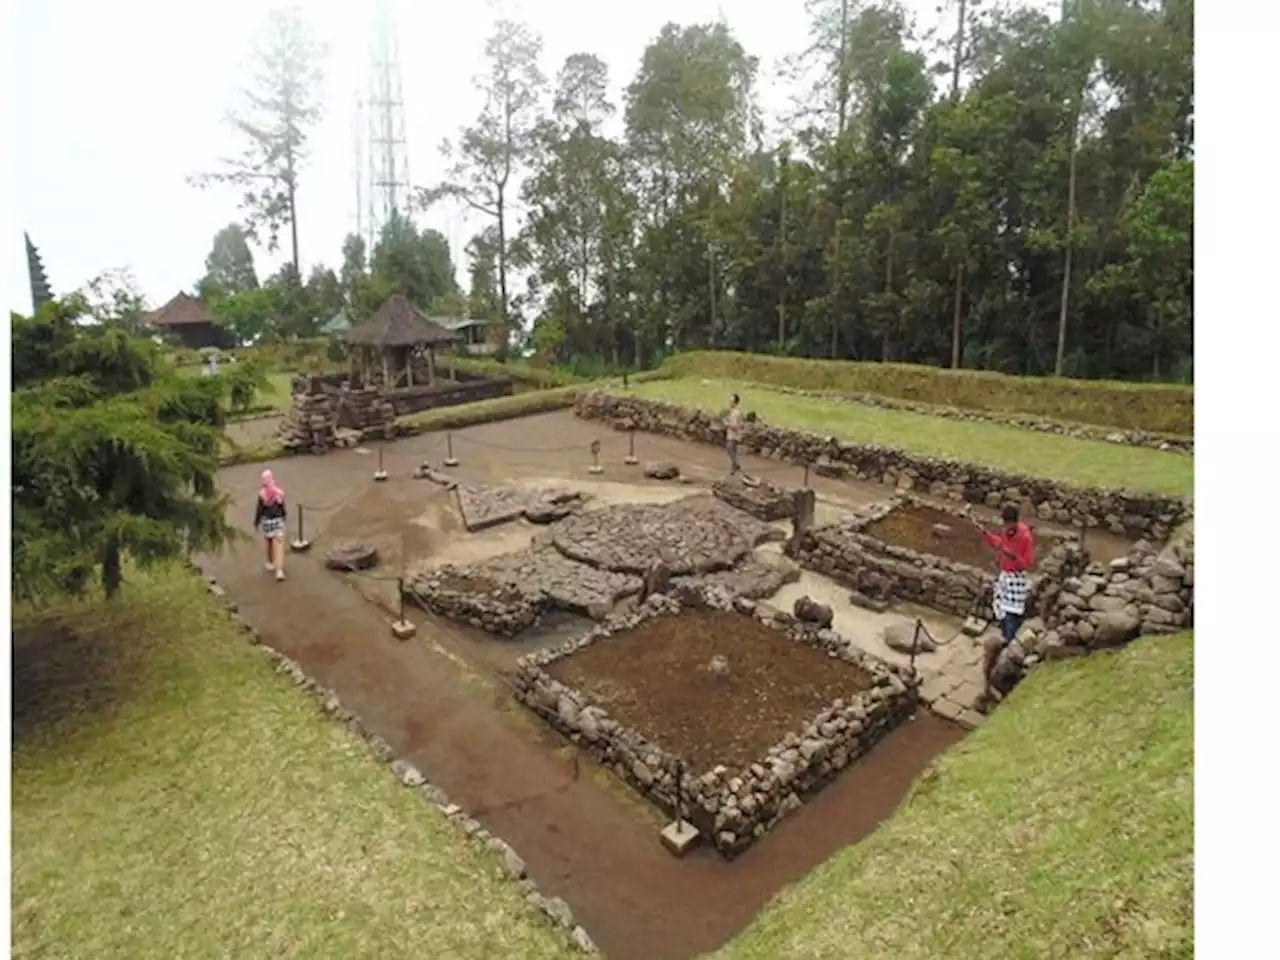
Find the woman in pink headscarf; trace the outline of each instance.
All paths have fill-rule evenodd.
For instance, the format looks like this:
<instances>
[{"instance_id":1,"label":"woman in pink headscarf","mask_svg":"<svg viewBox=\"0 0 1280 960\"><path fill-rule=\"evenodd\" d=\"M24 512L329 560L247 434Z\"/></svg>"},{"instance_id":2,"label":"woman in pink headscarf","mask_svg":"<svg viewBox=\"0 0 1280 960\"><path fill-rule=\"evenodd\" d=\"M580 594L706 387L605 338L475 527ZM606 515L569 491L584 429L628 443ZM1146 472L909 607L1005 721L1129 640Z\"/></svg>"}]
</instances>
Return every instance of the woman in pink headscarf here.
<instances>
[{"instance_id":1,"label":"woman in pink headscarf","mask_svg":"<svg viewBox=\"0 0 1280 960\"><path fill-rule=\"evenodd\" d=\"M274 572L278 582L285 579L283 568L283 542L287 513L283 491L275 482L272 471L268 469L262 472L254 520L254 529L260 529L265 541L267 562L266 569Z\"/></svg>"}]
</instances>

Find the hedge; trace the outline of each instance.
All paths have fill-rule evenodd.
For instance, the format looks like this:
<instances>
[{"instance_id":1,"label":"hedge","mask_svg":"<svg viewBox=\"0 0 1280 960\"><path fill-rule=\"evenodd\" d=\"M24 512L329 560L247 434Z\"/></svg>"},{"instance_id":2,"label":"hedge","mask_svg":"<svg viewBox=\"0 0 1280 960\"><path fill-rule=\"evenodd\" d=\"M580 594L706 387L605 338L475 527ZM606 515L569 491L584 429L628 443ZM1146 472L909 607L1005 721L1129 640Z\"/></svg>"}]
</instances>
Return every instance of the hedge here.
<instances>
[{"instance_id":1,"label":"hedge","mask_svg":"<svg viewBox=\"0 0 1280 960\"><path fill-rule=\"evenodd\" d=\"M842 395L873 394L915 402L984 411L1031 414L1059 420L1187 437L1194 435L1194 389L1185 385L1132 383L1013 376L986 371L952 370L922 365L789 358L724 351L694 351L671 356L661 369L670 376L736 380Z\"/></svg>"}]
</instances>

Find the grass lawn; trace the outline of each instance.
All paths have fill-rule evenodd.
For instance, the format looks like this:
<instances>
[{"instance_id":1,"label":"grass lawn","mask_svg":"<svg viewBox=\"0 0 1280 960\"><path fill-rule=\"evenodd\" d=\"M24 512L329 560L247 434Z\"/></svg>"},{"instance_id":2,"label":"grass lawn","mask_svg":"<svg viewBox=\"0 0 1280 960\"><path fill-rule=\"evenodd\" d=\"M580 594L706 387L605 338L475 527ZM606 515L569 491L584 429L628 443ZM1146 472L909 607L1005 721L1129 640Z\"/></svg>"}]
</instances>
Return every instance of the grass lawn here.
<instances>
[{"instance_id":1,"label":"grass lawn","mask_svg":"<svg viewBox=\"0 0 1280 960\"><path fill-rule=\"evenodd\" d=\"M773 425L803 429L857 443L885 445L916 454L985 465L1008 473L1045 477L1082 486L1127 489L1174 495L1189 494L1194 486L1194 459L1188 455L1043 433L994 423L961 421L915 413L792 395L736 381L706 381L689 378L639 383L629 392L637 396L715 411L726 409L732 393L740 394L744 408L755 411Z\"/></svg>"},{"instance_id":2,"label":"grass lawn","mask_svg":"<svg viewBox=\"0 0 1280 960\"><path fill-rule=\"evenodd\" d=\"M747 931L717 955L727 960L878 957L963 959L1194 956L1193 902L1193 638L1184 636L1143 639L1123 650L1047 666L1030 677L980 731L941 758L887 825L863 843L842 852L779 896Z\"/></svg>"},{"instance_id":3,"label":"grass lawn","mask_svg":"<svg viewBox=\"0 0 1280 960\"><path fill-rule=\"evenodd\" d=\"M503 877L495 857L464 836L414 790L401 786L352 733L320 713L313 698L276 673L264 652L249 645L195 576L177 568L152 575L132 574L119 601L69 604L41 615L14 610L14 732L12 774L12 956L22 958L267 957L384 957L410 955L469 958L569 956L566 940L524 903L522 891Z\"/></svg>"},{"instance_id":4,"label":"grass lawn","mask_svg":"<svg viewBox=\"0 0 1280 960\"><path fill-rule=\"evenodd\" d=\"M267 405L279 410L287 410L291 404L291 395L293 374L284 372L272 372L266 376L271 389L259 391L255 399L256 404Z\"/></svg>"}]
</instances>

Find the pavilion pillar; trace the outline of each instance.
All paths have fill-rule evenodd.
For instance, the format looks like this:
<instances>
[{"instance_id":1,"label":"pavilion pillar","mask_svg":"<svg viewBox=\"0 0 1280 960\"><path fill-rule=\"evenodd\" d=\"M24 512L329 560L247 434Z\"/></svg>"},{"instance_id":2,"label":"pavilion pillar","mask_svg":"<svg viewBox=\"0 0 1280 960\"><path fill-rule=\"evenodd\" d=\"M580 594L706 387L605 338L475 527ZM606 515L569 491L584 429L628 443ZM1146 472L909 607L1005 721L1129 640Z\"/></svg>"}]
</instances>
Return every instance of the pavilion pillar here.
<instances>
[{"instance_id":1,"label":"pavilion pillar","mask_svg":"<svg viewBox=\"0 0 1280 960\"><path fill-rule=\"evenodd\" d=\"M412 348L407 348L405 352L405 370L408 388L414 386L412 365L413 357L413 352Z\"/></svg>"},{"instance_id":2,"label":"pavilion pillar","mask_svg":"<svg viewBox=\"0 0 1280 960\"><path fill-rule=\"evenodd\" d=\"M387 351L383 349L382 357L383 389L393 389L394 385L390 376L389 360Z\"/></svg>"},{"instance_id":3,"label":"pavilion pillar","mask_svg":"<svg viewBox=\"0 0 1280 960\"><path fill-rule=\"evenodd\" d=\"M426 353L427 355L428 379L428 385L435 385L435 375L434 347L428 345Z\"/></svg>"}]
</instances>

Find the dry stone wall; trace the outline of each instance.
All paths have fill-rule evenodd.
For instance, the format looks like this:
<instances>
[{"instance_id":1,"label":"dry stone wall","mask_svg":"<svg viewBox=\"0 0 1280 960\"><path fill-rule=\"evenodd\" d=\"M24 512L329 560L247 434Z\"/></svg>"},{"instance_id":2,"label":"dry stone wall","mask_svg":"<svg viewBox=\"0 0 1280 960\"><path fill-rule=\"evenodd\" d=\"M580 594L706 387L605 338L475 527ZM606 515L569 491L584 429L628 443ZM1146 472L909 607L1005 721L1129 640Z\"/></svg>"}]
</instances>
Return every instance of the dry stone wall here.
<instances>
[{"instance_id":1,"label":"dry stone wall","mask_svg":"<svg viewBox=\"0 0 1280 960\"><path fill-rule=\"evenodd\" d=\"M1041 478L1016 476L957 461L913 456L892 448L852 444L802 431L770 426L750 417L744 427L742 447L762 456L837 468L847 476L954 501L995 506L1011 502L1032 505L1032 516L1044 522L1108 529L1117 533L1163 541L1191 515L1191 507L1184 499L1134 492L1075 487ZM635 429L679 439L720 445L724 440L724 423L717 417L698 409L596 391L578 396L574 410L580 418L604 421L621 430Z\"/></svg>"},{"instance_id":2,"label":"dry stone wall","mask_svg":"<svg viewBox=\"0 0 1280 960\"><path fill-rule=\"evenodd\" d=\"M385 399L393 405L396 416L402 416L427 410L459 405L489 399L513 395L513 381L507 377L484 377L464 382L441 381L429 386L419 386L384 392Z\"/></svg>"},{"instance_id":3,"label":"dry stone wall","mask_svg":"<svg viewBox=\"0 0 1280 960\"><path fill-rule=\"evenodd\" d=\"M655 594L626 616L613 617L560 648L538 652L520 659L513 680L517 699L663 809L675 812L677 769L684 770L679 783L683 815L727 858L741 853L912 713L917 701L917 681L908 670L884 662L864 652L833 631L799 624L789 615L722 590L704 587L675 596ZM795 642L812 646L865 670L873 679L873 687L847 700L837 699L822 709L802 729L788 734L748 768L733 773L721 765L707 771L690 771L681 760L637 731L621 725L585 694L554 679L545 668L556 661L656 616L678 616L683 608L700 606L752 615Z\"/></svg>"},{"instance_id":4,"label":"dry stone wall","mask_svg":"<svg viewBox=\"0 0 1280 960\"><path fill-rule=\"evenodd\" d=\"M345 383L331 394L337 410L337 422L339 427L361 431L365 437L391 439L395 434L395 411L393 405L383 398L379 390L372 387L354 387Z\"/></svg>"},{"instance_id":5,"label":"dry stone wall","mask_svg":"<svg viewBox=\"0 0 1280 960\"><path fill-rule=\"evenodd\" d=\"M290 409L278 426L278 436L286 452L322 454L335 445L338 422L337 413L331 400L322 390L319 382L313 379L310 383L295 380Z\"/></svg>"},{"instance_id":6,"label":"dry stone wall","mask_svg":"<svg viewBox=\"0 0 1280 960\"><path fill-rule=\"evenodd\" d=\"M995 584L995 572L885 542L864 531L900 506L920 503L911 495L901 495L855 513L845 522L814 528L788 543L787 552L802 566L829 577L859 593L884 600L913 602L959 616L988 616L985 604ZM1088 560L1077 538L1063 535L1038 563L1031 577L1030 611L1037 610L1047 602L1047 591L1064 576L1083 571ZM955 508L947 510L963 520L964 510Z\"/></svg>"},{"instance_id":7,"label":"dry stone wall","mask_svg":"<svg viewBox=\"0 0 1280 960\"><path fill-rule=\"evenodd\" d=\"M1106 564L1092 563L1083 571L1066 577L1046 591L1038 616L1028 621L1006 657L1019 667L1026 669L1042 659L1059 659L1126 644L1139 636L1172 633L1194 626L1194 551L1192 537L1173 542L1158 551L1145 541L1137 543L1127 556Z\"/></svg>"},{"instance_id":8,"label":"dry stone wall","mask_svg":"<svg viewBox=\"0 0 1280 960\"><path fill-rule=\"evenodd\" d=\"M791 518L793 511L793 493L762 480L750 485L739 474L714 482L711 489L714 496L726 503L764 522L771 522Z\"/></svg>"}]
</instances>

